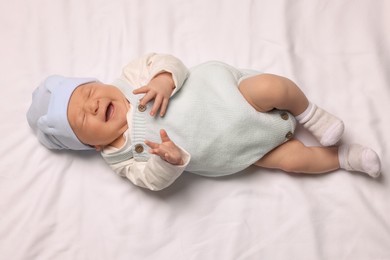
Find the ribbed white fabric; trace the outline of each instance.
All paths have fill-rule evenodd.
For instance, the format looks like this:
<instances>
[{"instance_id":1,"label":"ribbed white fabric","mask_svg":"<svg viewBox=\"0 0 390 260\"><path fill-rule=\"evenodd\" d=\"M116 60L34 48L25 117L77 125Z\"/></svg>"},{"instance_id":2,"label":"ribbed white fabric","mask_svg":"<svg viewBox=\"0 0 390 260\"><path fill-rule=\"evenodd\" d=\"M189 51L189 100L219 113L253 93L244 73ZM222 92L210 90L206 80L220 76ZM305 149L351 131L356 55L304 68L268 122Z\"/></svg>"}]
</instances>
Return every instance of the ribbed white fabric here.
<instances>
[{"instance_id":1,"label":"ribbed white fabric","mask_svg":"<svg viewBox=\"0 0 390 260\"><path fill-rule=\"evenodd\" d=\"M340 167L348 171L357 171L365 173L372 177L376 178L380 175L381 167L381 163L379 158L375 151L367 147L361 145L355 144L350 145L343 145L339 147L339 154L338 152Z\"/></svg>"},{"instance_id":2,"label":"ribbed white fabric","mask_svg":"<svg viewBox=\"0 0 390 260\"><path fill-rule=\"evenodd\" d=\"M344 123L340 119L317 106L313 104L310 104L307 110L308 112L304 115L299 115L297 119L298 119L301 124L312 133L321 144L325 146L331 146L336 144L340 139L344 131Z\"/></svg>"}]
</instances>

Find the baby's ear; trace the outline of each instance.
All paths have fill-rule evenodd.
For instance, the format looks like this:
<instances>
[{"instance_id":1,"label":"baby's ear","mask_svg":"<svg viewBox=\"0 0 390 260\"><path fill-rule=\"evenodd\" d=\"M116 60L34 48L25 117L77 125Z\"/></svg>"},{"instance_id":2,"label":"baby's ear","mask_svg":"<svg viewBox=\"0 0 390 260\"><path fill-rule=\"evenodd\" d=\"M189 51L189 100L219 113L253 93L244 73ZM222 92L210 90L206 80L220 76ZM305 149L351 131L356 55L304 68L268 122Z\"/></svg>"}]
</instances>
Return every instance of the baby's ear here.
<instances>
[{"instance_id":1,"label":"baby's ear","mask_svg":"<svg viewBox=\"0 0 390 260\"><path fill-rule=\"evenodd\" d=\"M104 146L98 145L97 145L92 146L96 149L95 150L99 152L102 151L103 147Z\"/></svg>"}]
</instances>

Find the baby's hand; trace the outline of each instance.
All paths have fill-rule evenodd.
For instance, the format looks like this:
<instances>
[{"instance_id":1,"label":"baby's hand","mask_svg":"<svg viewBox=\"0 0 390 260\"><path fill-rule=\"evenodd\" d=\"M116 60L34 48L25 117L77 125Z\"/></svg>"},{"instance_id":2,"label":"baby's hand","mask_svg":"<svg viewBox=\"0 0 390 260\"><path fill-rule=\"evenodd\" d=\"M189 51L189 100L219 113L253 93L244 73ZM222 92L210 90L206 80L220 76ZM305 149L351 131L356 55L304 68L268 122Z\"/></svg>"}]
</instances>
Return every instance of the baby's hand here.
<instances>
[{"instance_id":1,"label":"baby's hand","mask_svg":"<svg viewBox=\"0 0 390 260\"><path fill-rule=\"evenodd\" d=\"M154 116L160 109L160 116L164 116L166 112L170 97L175 87L174 82L172 78L172 74L168 72L164 72L155 76L147 85L134 90L133 93L136 94L140 94L145 93L145 96L141 99L140 104L145 105L150 101L154 99L154 103L150 113L151 116Z\"/></svg>"},{"instance_id":2,"label":"baby's hand","mask_svg":"<svg viewBox=\"0 0 390 260\"><path fill-rule=\"evenodd\" d=\"M183 165L184 163L180 149L180 148L175 145L170 139L165 130L161 129L160 132L162 143L160 144L149 141L145 141L146 144L151 148L150 153L153 154L160 156L160 158L174 165Z\"/></svg>"}]
</instances>

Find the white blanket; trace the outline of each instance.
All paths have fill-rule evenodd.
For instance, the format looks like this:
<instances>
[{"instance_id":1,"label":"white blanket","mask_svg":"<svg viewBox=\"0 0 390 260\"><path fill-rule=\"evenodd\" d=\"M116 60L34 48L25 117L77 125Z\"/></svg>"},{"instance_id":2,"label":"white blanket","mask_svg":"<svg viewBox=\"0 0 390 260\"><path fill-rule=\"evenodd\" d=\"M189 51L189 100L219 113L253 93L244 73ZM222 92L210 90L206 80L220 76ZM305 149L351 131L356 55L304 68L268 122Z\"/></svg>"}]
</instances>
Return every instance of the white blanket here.
<instances>
[{"instance_id":1,"label":"white blanket","mask_svg":"<svg viewBox=\"0 0 390 260\"><path fill-rule=\"evenodd\" d=\"M311 0L261 0L257 1L209 0L186 1L182 0L112 0L108 1L62 0L8 1L0 0L0 87L2 101L0 105L0 259L12 260L51 259L93 260L106 259L300 259L320 260L325 259L390 260L390 170L389 166L390 130L390 2L386 0L347 0L339 1ZM306 176L262 169L253 166L241 173L228 177L212 179L185 173L169 188L161 192L150 192L134 186L127 180L115 175L96 153L52 152L41 146L31 132L25 118L33 89L49 74L96 77L108 83L115 79L128 61L148 52L170 53L180 58L189 67L208 60L220 60L240 68L250 68L289 77L299 85L311 100L343 119L346 125L344 142L365 144L376 150L382 159L382 177L376 180L359 173L350 173L342 170L319 176ZM300 128L297 135L308 145L319 144L306 132Z\"/></svg>"}]
</instances>

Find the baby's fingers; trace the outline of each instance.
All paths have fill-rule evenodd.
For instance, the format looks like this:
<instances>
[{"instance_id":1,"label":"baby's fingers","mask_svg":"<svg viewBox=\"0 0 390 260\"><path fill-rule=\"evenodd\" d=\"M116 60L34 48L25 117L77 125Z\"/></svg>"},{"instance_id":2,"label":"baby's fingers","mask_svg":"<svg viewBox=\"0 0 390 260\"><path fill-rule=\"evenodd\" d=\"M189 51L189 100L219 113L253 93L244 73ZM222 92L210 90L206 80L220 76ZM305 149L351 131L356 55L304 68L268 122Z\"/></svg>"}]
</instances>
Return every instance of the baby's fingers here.
<instances>
[{"instance_id":1,"label":"baby's fingers","mask_svg":"<svg viewBox=\"0 0 390 260\"><path fill-rule=\"evenodd\" d=\"M166 157L168 153L162 149L158 148L154 149L149 150L150 153L155 155L161 157L161 159L166 160Z\"/></svg>"},{"instance_id":2,"label":"baby's fingers","mask_svg":"<svg viewBox=\"0 0 390 260\"><path fill-rule=\"evenodd\" d=\"M162 103L162 97L158 95L155 98L153 106L150 113L151 116L154 116L160 107Z\"/></svg>"},{"instance_id":3,"label":"baby's fingers","mask_svg":"<svg viewBox=\"0 0 390 260\"><path fill-rule=\"evenodd\" d=\"M164 129L161 129L160 132L160 137L163 143L166 142L167 142L171 141L167 133Z\"/></svg>"},{"instance_id":4,"label":"baby's fingers","mask_svg":"<svg viewBox=\"0 0 390 260\"><path fill-rule=\"evenodd\" d=\"M156 143L146 140L145 143L146 145L153 149L155 149L159 147L159 145L160 144Z\"/></svg>"},{"instance_id":5,"label":"baby's fingers","mask_svg":"<svg viewBox=\"0 0 390 260\"><path fill-rule=\"evenodd\" d=\"M161 117L165 115L169 101L169 99L165 98L164 98L161 105L160 110L160 115Z\"/></svg>"},{"instance_id":6,"label":"baby's fingers","mask_svg":"<svg viewBox=\"0 0 390 260\"><path fill-rule=\"evenodd\" d=\"M149 101L153 100L156 96L156 93L153 91L148 91L142 99L141 98L140 104L142 105L146 105Z\"/></svg>"},{"instance_id":7,"label":"baby's fingers","mask_svg":"<svg viewBox=\"0 0 390 260\"><path fill-rule=\"evenodd\" d=\"M150 146L152 149L149 150L149 153L152 154L162 157L161 156L164 154L166 153L162 151L159 147L153 148Z\"/></svg>"},{"instance_id":8,"label":"baby's fingers","mask_svg":"<svg viewBox=\"0 0 390 260\"><path fill-rule=\"evenodd\" d=\"M150 87L148 86L145 86L138 88L134 90L133 89L133 94L138 94L147 93L150 89Z\"/></svg>"}]
</instances>

